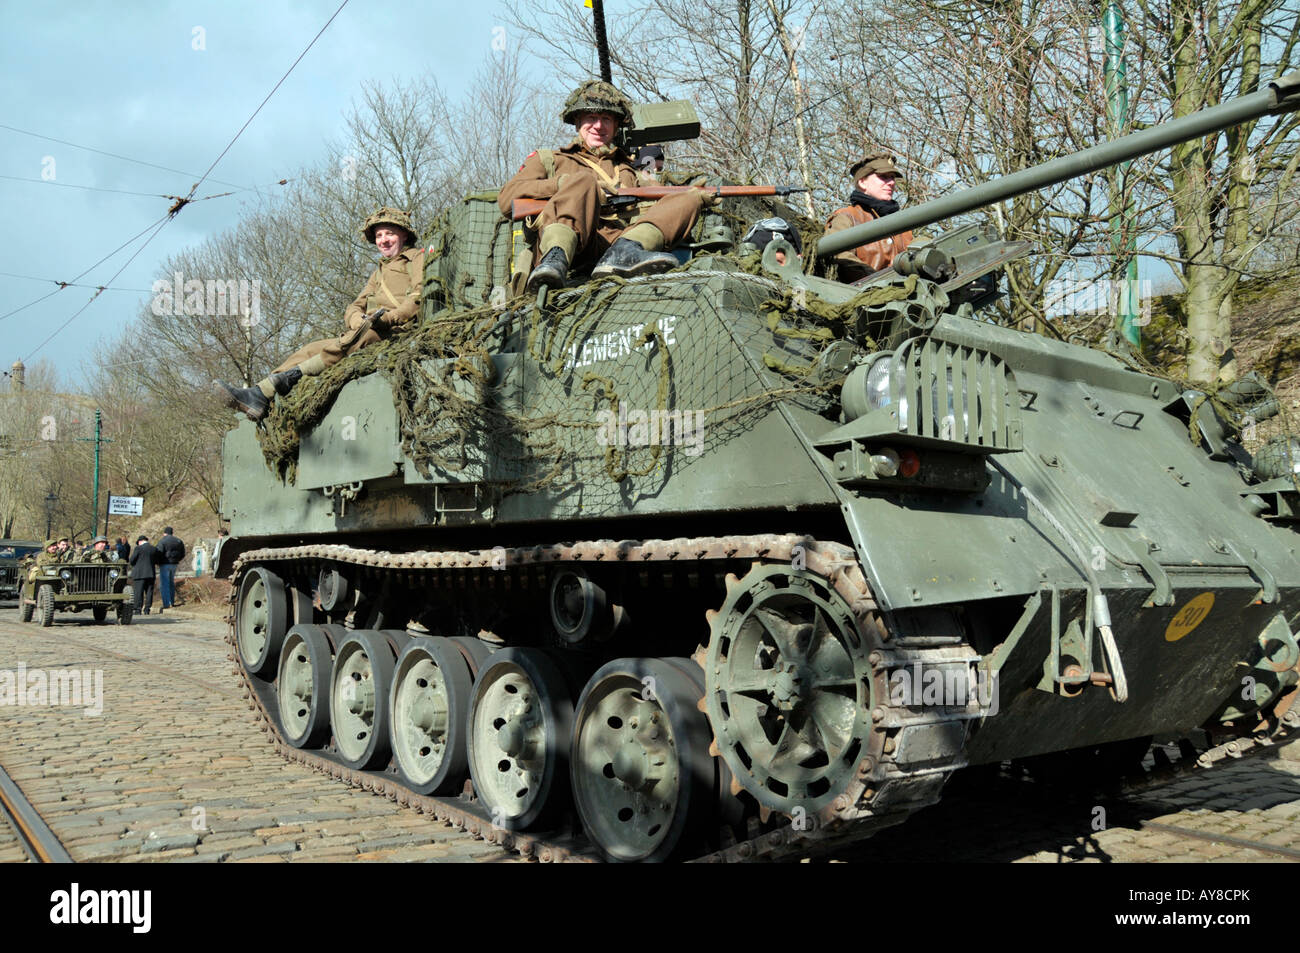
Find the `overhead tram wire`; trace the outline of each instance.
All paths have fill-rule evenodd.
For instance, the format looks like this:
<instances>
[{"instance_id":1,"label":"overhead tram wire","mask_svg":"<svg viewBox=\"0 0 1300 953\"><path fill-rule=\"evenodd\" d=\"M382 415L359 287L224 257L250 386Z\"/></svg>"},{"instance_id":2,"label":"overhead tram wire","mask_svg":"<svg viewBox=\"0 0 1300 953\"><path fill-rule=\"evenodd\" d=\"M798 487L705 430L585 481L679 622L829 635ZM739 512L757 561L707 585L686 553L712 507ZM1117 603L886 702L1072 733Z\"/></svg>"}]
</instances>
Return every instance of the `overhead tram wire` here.
<instances>
[{"instance_id":1,"label":"overhead tram wire","mask_svg":"<svg viewBox=\"0 0 1300 953\"><path fill-rule=\"evenodd\" d=\"M163 193L149 193L58 182L49 180L0 174L0 179L70 188L89 191L113 193L133 196L179 200L180 196ZM234 195L244 191L253 191L253 188L243 188L215 194L191 201L195 202Z\"/></svg>"},{"instance_id":2,"label":"overhead tram wire","mask_svg":"<svg viewBox=\"0 0 1300 953\"><path fill-rule=\"evenodd\" d=\"M65 183L29 177L23 177L0 174L0 179L49 185L91 191L112 193L152 198L161 197L169 197L154 193L148 193L99 187L95 187Z\"/></svg>"},{"instance_id":3,"label":"overhead tram wire","mask_svg":"<svg viewBox=\"0 0 1300 953\"><path fill-rule=\"evenodd\" d=\"M5 277L47 283L52 283L58 286L57 290L67 287L84 288L111 291L120 291L138 293L152 293L144 289L126 288L112 288L103 286L61 281L56 279L52 279L6 272L0 272L0 277Z\"/></svg>"},{"instance_id":4,"label":"overhead tram wire","mask_svg":"<svg viewBox=\"0 0 1300 953\"><path fill-rule=\"evenodd\" d=\"M238 139L260 112L305 56L346 6L349 0L344 0L316 35L299 55L248 119L209 167L191 190L192 195L233 146Z\"/></svg>"},{"instance_id":5,"label":"overhead tram wire","mask_svg":"<svg viewBox=\"0 0 1300 953\"><path fill-rule=\"evenodd\" d=\"M153 232L114 274L104 286L97 289L86 303L50 334L22 360L27 364L42 348L67 327L95 301L99 296L139 255L168 223L173 216L168 213L157 225Z\"/></svg>"},{"instance_id":6,"label":"overhead tram wire","mask_svg":"<svg viewBox=\"0 0 1300 953\"><path fill-rule=\"evenodd\" d=\"M199 179L192 187L188 196L183 198L177 196L177 201L168 211L156 228L145 241L104 285L97 290L86 303L49 335L23 359L25 363L30 361L41 349L66 328L119 276L152 241L163 228L188 204L202 200L193 198L199 187L208 177L263 108L332 23L347 5L350 0L344 0L295 60L222 151ZM98 266L98 262L86 271ZM0 128L13 128L1 125ZM85 276L84 272L76 278ZM0 316L1 320L9 315ZM135 239L129 239L127 243Z\"/></svg>"},{"instance_id":7,"label":"overhead tram wire","mask_svg":"<svg viewBox=\"0 0 1300 953\"><path fill-rule=\"evenodd\" d=\"M65 287L73 286L78 280L120 251L152 228L166 221L169 216L165 215L151 223L140 232L128 239L112 251L74 277L70 282L56 282L59 287L36 299L0 316L1 321L30 307L61 291ZM103 286L92 286L98 289L95 296L102 290L116 290L106 288L111 281Z\"/></svg>"},{"instance_id":8,"label":"overhead tram wire","mask_svg":"<svg viewBox=\"0 0 1300 953\"><path fill-rule=\"evenodd\" d=\"M75 143L70 141L37 133L0 123L0 128L26 135L117 159L184 176L190 179L194 179L194 173L163 166L126 156ZM252 190L245 186L213 179L214 182L243 190Z\"/></svg>"}]
</instances>

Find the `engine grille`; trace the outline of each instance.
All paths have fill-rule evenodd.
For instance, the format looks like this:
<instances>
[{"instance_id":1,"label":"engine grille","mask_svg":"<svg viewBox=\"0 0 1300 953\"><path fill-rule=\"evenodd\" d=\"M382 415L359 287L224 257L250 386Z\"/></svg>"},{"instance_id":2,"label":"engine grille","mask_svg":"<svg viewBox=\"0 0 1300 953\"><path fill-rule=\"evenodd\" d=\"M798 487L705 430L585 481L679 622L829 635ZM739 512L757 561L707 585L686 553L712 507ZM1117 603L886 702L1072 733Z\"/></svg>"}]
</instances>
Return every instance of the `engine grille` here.
<instances>
[{"instance_id":1,"label":"engine grille","mask_svg":"<svg viewBox=\"0 0 1300 953\"><path fill-rule=\"evenodd\" d=\"M65 567L72 571L72 578L65 582L65 593L72 594L111 593L112 589L109 573L110 567L105 565L70 565Z\"/></svg>"}]
</instances>

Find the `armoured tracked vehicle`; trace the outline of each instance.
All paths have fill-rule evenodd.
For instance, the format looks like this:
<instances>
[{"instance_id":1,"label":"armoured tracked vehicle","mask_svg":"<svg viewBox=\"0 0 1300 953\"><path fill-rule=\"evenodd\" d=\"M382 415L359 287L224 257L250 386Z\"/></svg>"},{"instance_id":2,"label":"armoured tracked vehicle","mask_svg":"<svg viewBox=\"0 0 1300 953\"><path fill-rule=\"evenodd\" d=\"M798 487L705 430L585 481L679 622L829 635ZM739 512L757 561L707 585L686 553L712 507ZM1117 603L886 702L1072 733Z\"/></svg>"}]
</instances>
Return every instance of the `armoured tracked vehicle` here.
<instances>
[{"instance_id":1,"label":"armoured tracked vehicle","mask_svg":"<svg viewBox=\"0 0 1300 953\"><path fill-rule=\"evenodd\" d=\"M1272 743L1297 724L1298 490L1288 443L1253 461L1237 440L1233 412L1264 418L1271 397L1253 382L1208 399L1103 352L978 321L961 289L1019 250L963 230L919 247L858 288L806 275L792 262L736 254L723 219L705 221L679 270L629 281L586 282L530 301L508 298L517 235L487 194L469 197L432 229L420 327L300 385L259 428L244 420L226 438L223 512L233 526L217 571L234 582L231 642L254 703L284 754L541 859L759 859L869 833L934 802L956 769L1069 750L1096 761L1140 758L1153 735L1190 738L1201 764ZM1298 104L1296 75L1269 90L821 240L819 257Z\"/></svg>"}]
</instances>

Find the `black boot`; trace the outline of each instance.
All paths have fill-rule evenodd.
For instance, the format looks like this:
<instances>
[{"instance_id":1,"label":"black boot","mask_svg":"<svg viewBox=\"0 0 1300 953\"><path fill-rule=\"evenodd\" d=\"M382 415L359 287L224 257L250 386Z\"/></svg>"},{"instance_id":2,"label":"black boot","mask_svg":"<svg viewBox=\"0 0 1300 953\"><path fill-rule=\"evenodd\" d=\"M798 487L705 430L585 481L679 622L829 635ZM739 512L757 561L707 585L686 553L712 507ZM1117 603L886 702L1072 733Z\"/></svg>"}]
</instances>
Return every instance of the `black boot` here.
<instances>
[{"instance_id":1,"label":"black boot","mask_svg":"<svg viewBox=\"0 0 1300 953\"><path fill-rule=\"evenodd\" d=\"M299 367L293 367L286 371L272 374L270 378L276 392L281 396L286 396L299 381L303 375Z\"/></svg>"},{"instance_id":2,"label":"black boot","mask_svg":"<svg viewBox=\"0 0 1300 953\"><path fill-rule=\"evenodd\" d=\"M680 264L676 256L664 251L648 251L632 239L619 238L607 251L592 271L592 278L598 278L613 275L625 278L665 271Z\"/></svg>"},{"instance_id":3,"label":"black boot","mask_svg":"<svg viewBox=\"0 0 1300 953\"><path fill-rule=\"evenodd\" d=\"M260 421L269 410L271 401L261 391L258 387L235 388L223 381L213 381L214 387L224 400L228 406L243 412L253 421Z\"/></svg>"},{"instance_id":4,"label":"black boot","mask_svg":"<svg viewBox=\"0 0 1300 953\"><path fill-rule=\"evenodd\" d=\"M543 256L531 273L527 282L526 288L529 293L535 293L541 286L554 287L563 287L569 271L569 264L567 256L563 248L553 247Z\"/></svg>"}]
</instances>

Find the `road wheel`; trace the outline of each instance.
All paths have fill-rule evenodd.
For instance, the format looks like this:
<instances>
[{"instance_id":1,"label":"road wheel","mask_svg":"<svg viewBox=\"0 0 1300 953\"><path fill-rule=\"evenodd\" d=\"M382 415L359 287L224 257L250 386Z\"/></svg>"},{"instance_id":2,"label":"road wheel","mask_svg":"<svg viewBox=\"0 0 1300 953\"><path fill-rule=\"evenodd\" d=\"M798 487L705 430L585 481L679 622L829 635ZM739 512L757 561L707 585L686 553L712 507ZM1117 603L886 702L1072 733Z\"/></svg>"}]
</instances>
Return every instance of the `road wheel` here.
<instances>
[{"instance_id":1,"label":"road wheel","mask_svg":"<svg viewBox=\"0 0 1300 953\"><path fill-rule=\"evenodd\" d=\"M400 771L409 788L421 795L454 793L460 790L467 774L466 731L472 681L469 665L456 644L445 638L417 638L408 644L397 661L391 692L391 744Z\"/></svg>"},{"instance_id":2,"label":"road wheel","mask_svg":"<svg viewBox=\"0 0 1300 953\"><path fill-rule=\"evenodd\" d=\"M620 659L607 663L590 678L576 709L571 765L573 796L585 829L610 861L663 861L694 846L715 809L717 772L709 749L712 738L708 721L697 706L704 690L666 659ZM676 664L695 665L683 658Z\"/></svg>"},{"instance_id":3,"label":"road wheel","mask_svg":"<svg viewBox=\"0 0 1300 953\"><path fill-rule=\"evenodd\" d=\"M19 594L19 601L18 612L20 622L27 623L32 621L34 606L27 601L24 591L20 589Z\"/></svg>"},{"instance_id":4,"label":"road wheel","mask_svg":"<svg viewBox=\"0 0 1300 953\"><path fill-rule=\"evenodd\" d=\"M52 625L54 613L54 597L52 588L47 585L40 587L37 594L36 607L37 616L39 623L42 627L48 627Z\"/></svg>"},{"instance_id":5,"label":"road wheel","mask_svg":"<svg viewBox=\"0 0 1300 953\"><path fill-rule=\"evenodd\" d=\"M94 619L97 624L101 624L106 620L108 609L108 605L96 605L92 607L92 612Z\"/></svg>"},{"instance_id":6,"label":"road wheel","mask_svg":"<svg viewBox=\"0 0 1300 953\"><path fill-rule=\"evenodd\" d=\"M394 653L384 633L374 630L356 630L338 645L331 673L330 720L336 745L343 760L350 767L360 770L382 767L390 758L389 702L394 670Z\"/></svg>"},{"instance_id":7,"label":"road wheel","mask_svg":"<svg viewBox=\"0 0 1300 953\"><path fill-rule=\"evenodd\" d=\"M254 566L246 572L239 584L236 612L235 630L239 656L246 670L253 675L269 680L275 676L282 649L284 637L289 627L288 601L281 578L264 567Z\"/></svg>"},{"instance_id":8,"label":"road wheel","mask_svg":"<svg viewBox=\"0 0 1300 953\"><path fill-rule=\"evenodd\" d=\"M123 587L122 594L125 600L117 606L117 623L120 625L127 625L131 624L134 612L133 595L133 589L130 585Z\"/></svg>"},{"instance_id":9,"label":"road wheel","mask_svg":"<svg viewBox=\"0 0 1300 953\"><path fill-rule=\"evenodd\" d=\"M286 740L296 748L313 748L323 745L330 736L329 699L332 654L330 641L318 625L300 624L292 627L286 635L278 668L277 693L280 720Z\"/></svg>"},{"instance_id":10,"label":"road wheel","mask_svg":"<svg viewBox=\"0 0 1300 953\"><path fill-rule=\"evenodd\" d=\"M573 714L572 696L557 665L535 648L508 648L494 653L476 679L468 727L470 772L476 792L495 825L513 830L548 827L568 808L569 752Z\"/></svg>"}]
</instances>

